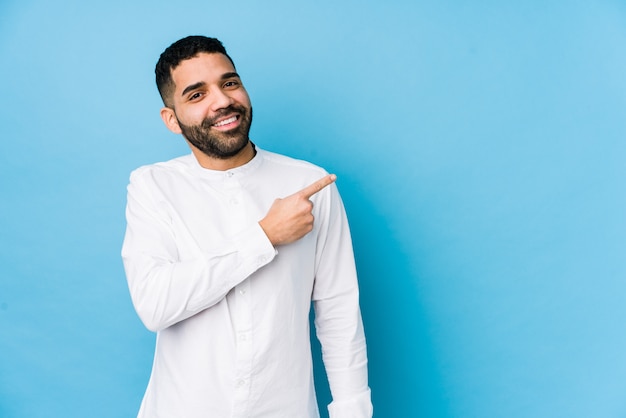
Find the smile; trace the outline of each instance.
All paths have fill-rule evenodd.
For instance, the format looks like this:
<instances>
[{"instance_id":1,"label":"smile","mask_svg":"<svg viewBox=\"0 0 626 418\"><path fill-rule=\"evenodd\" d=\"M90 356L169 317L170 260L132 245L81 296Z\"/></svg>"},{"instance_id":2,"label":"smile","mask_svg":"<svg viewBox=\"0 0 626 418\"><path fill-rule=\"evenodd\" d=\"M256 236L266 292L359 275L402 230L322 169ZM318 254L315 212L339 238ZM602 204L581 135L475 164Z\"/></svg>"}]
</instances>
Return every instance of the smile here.
<instances>
[{"instance_id":1,"label":"smile","mask_svg":"<svg viewBox=\"0 0 626 418\"><path fill-rule=\"evenodd\" d=\"M234 122L237 121L238 117L236 116L234 116L216 123L212 126L216 127L220 127Z\"/></svg>"}]
</instances>

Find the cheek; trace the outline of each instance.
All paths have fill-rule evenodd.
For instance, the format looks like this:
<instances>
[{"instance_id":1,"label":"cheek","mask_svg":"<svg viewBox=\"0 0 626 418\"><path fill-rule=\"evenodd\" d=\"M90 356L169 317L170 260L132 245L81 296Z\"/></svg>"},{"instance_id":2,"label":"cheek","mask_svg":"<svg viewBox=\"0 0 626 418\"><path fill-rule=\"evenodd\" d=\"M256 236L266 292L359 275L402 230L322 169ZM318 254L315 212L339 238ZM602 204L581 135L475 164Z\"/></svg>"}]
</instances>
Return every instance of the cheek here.
<instances>
[{"instance_id":1,"label":"cheek","mask_svg":"<svg viewBox=\"0 0 626 418\"><path fill-rule=\"evenodd\" d=\"M204 119L210 115L208 109L204 108L200 106L194 106L186 109L183 115L180 114L178 115L180 122L187 126L195 126L201 124Z\"/></svg>"},{"instance_id":2,"label":"cheek","mask_svg":"<svg viewBox=\"0 0 626 418\"><path fill-rule=\"evenodd\" d=\"M237 92L237 95L233 97L237 102L243 105L248 108L250 108L251 104L250 99L245 89L240 90L242 91Z\"/></svg>"}]
</instances>

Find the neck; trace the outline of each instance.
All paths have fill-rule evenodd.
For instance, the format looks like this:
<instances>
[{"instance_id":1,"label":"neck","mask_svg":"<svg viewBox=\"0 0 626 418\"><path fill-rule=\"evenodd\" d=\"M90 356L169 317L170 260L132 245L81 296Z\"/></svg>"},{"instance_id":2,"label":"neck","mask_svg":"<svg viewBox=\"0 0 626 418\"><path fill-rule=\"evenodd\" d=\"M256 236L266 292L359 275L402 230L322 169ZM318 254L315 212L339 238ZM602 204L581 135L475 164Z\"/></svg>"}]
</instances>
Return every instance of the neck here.
<instances>
[{"instance_id":1,"label":"neck","mask_svg":"<svg viewBox=\"0 0 626 418\"><path fill-rule=\"evenodd\" d=\"M246 146L237 154L235 156L224 159L215 158L207 155L191 144L189 144L190 147L199 164L204 168L217 171L225 171L247 164L256 154L256 150L252 142L248 142Z\"/></svg>"}]
</instances>

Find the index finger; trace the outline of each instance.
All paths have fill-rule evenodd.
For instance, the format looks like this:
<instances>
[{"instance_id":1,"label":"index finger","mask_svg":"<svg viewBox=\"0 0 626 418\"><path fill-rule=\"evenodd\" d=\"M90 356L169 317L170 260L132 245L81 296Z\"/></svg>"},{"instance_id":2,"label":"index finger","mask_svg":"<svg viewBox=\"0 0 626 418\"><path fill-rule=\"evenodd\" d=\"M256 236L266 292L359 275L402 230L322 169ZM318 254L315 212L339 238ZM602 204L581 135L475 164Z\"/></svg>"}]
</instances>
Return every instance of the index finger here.
<instances>
[{"instance_id":1,"label":"index finger","mask_svg":"<svg viewBox=\"0 0 626 418\"><path fill-rule=\"evenodd\" d=\"M306 187L297 193L298 194L308 199L329 185L333 183L336 179L336 175L332 174L329 174Z\"/></svg>"}]
</instances>

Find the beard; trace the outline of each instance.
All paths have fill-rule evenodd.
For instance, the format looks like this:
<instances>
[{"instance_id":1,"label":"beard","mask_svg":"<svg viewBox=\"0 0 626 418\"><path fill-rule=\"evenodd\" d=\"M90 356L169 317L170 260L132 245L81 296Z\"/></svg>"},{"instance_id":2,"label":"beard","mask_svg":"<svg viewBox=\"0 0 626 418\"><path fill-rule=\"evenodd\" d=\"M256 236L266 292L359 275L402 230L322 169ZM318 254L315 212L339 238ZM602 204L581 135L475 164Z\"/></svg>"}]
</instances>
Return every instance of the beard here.
<instances>
[{"instance_id":1,"label":"beard","mask_svg":"<svg viewBox=\"0 0 626 418\"><path fill-rule=\"evenodd\" d=\"M206 155L213 158L222 159L227 159L236 155L245 148L249 141L249 133L252 120L252 107L248 108L241 106L231 105L209 118L205 118L200 124L188 126L182 123L177 119L183 136L194 146ZM229 131L212 131L212 125L225 116L233 113L234 112L239 113L240 123L238 127Z\"/></svg>"}]
</instances>

